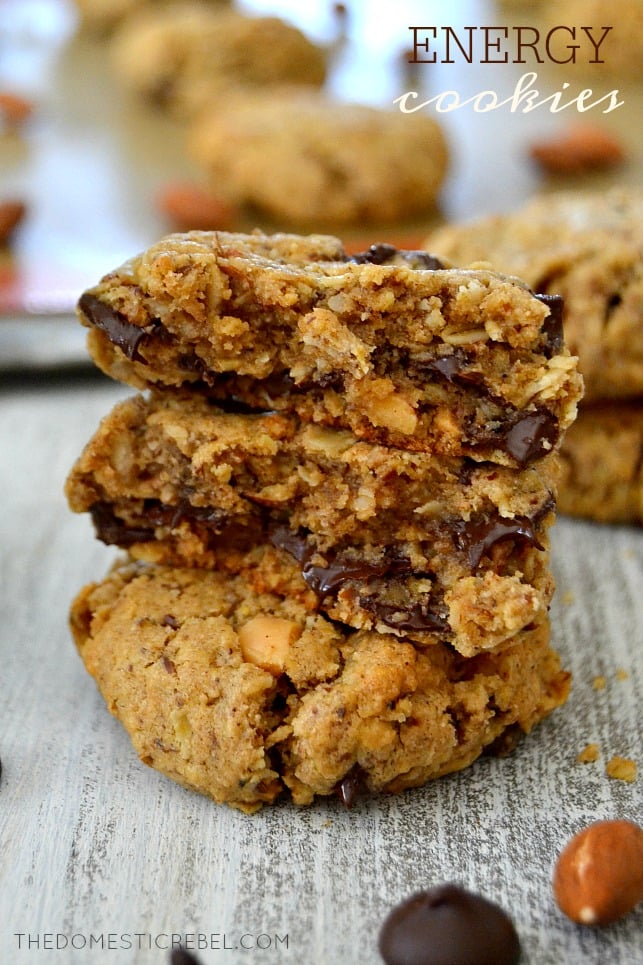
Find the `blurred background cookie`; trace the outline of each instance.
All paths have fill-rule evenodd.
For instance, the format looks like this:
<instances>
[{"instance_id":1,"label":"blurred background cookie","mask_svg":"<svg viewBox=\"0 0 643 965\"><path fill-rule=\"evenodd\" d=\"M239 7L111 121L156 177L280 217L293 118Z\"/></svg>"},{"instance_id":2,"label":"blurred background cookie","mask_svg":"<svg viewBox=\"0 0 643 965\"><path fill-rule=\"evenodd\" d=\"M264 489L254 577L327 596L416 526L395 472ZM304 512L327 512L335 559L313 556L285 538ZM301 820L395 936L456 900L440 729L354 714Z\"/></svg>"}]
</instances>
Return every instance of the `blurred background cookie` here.
<instances>
[{"instance_id":1,"label":"blurred background cookie","mask_svg":"<svg viewBox=\"0 0 643 965\"><path fill-rule=\"evenodd\" d=\"M130 14L145 9L150 13L159 12L163 7L168 5L168 0L73 0L80 15L80 23L83 29L100 36L109 33L124 19ZM203 0L204 4L215 6L227 5L232 0ZM169 0L177 4L181 0ZM188 4L192 1L187 0Z\"/></svg>"},{"instance_id":2,"label":"blurred background cookie","mask_svg":"<svg viewBox=\"0 0 643 965\"><path fill-rule=\"evenodd\" d=\"M230 97L197 120L189 136L189 149L196 163L202 167L212 185L235 203L253 207L261 216L296 225L358 225L363 222L404 220L432 208L447 168L448 154L446 141L439 124L426 114L404 115L396 111L334 101L321 92L285 90L278 94L260 92Z\"/></svg>"},{"instance_id":3,"label":"blurred background cookie","mask_svg":"<svg viewBox=\"0 0 643 965\"><path fill-rule=\"evenodd\" d=\"M585 396L576 421L562 448L565 470L558 504L564 512L600 520L641 522L643 498L641 463L643 452L643 229L643 192L616 188L608 192L570 191L540 196L511 214L486 217L470 223L448 225L433 232L425 242L427 249L464 266L485 259L498 270L522 277L535 291L562 294L565 300L564 319L565 336L571 351L579 356L579 366L585 381Z\"/></svg>"},{"instance_id":4,"label":"blurred background cookie","mask_svg":"<svg viewBox=\"0 0 643 965\"><path fill-rule=\"evenodd\" d=\"M115 75L121 84L135 93L156 103L178 117L189 117L216 101L221 95L237 88L263 89L282 84L321 86L326 78L326 50L313 42L300 30L279 17L246 16L234 10L220 10L206 2L175 2L159 8L147 6L126 21L113 35L111 54Z\"/></svg>"}]
</instances>

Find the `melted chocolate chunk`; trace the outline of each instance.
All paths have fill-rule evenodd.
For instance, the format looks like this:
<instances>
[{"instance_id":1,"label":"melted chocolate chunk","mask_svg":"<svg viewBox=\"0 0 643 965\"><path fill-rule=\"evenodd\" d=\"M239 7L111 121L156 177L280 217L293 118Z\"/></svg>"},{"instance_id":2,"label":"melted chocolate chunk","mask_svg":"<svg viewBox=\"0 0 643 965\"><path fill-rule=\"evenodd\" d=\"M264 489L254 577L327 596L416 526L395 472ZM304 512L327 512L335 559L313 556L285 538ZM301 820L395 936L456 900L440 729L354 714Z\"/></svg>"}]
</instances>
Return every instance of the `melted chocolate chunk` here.
<instances>
[{"instance_id":1,"label":"melted chocolate chunk","mask_svg":"<svg viewBox=\"0 0 643 965\"><path fill-rule=\"evenodd\" d=\"M89 510L97 537L107 545L117 545L121 547L126 547L138 542L148 542L154 538L154 529L152 528L130 526L116 516L109 504L102 502L97 502Z\"/></svg>"},{"instance_id":2,"label":"melted chocolate chunk","mask_svg":"<svg viewBox=\"0 0 643 965\"><path fill-rule=\"evenodd\" d=\"M500 907L484 898L451 884L446 884L428 891L416 894L396 906L384 921L379 938L379 949L386 965L497 965L517 965L521 955L520 941L512 921Z\"/></svg>"},{"instance_id":3,"label":"melted chocolate chunk","mask_svg":"<svg viewBox=\"0 0 643 965\"><path fill-rule=\"evenodd\" d=\"M431 602L419 601L404 609L394 605L380 602L378 597L360 597L360 603L363 608L378 618L381 622L394 629L413 631L445 632L449 630L447 608ZM402 619L396 619L401 613L405 614Z\"/></svg>"},{"instance_id":4,"label":"melted chocolate chunk","mask_svg":"<svg viewBox=\"0 0 643 965\"><path fill-rule=\"evenodd\" d=\"M312 564L311 560L316 554L316 550L308 545L305 537L291 531L285 527L279 527L271 533L271 543L291 554L300 564L303 577L314 592L321 596L337 593L344 583L351 580L367 581L371 579L411 572L410 562L405 559L384 557L379 561L370 563L358 560L348 559L338 553L333 560L325 565Z\"/></svg>"},{"instance_id":5,"label":"melted chocolate chunk","mask_svg":"<svg viewBox=\"0 0 643 965\"><path fill-rule=\"evenodd\" d=\"M351 769L337 785L335 791L346 808L351 809L360 793L365 789L364 773L361 767L356 763Z\"/></svg>"},{"instance_id":6,"label":"melted chocolate chunk","mask_svg":"<svg viewBox=\"0 0 643 965\"><path fill-rule=\"evenodd\" d=\"M512 456L522 468L535 459L545 455L552 450L559 436L559 429L557 420L553 415L547 412L536 412L522 418L504 433L504 447L508 454Z\"/></svg>"},{"instance_id":7,"label":"melted chocolate chunk","mask_svg":"<svg viewBox=\"0 0 643 965\"><path fill-rule=\"evenodd\" d=\"M78 306L92 326L104 332L112 343L120 348L129 360L144 361L138 350L140 344L153 329L155 325L141 327L133 324L122 314L89 293L81 295Z\"/></svg>"},{"instance_id":8,"label":"melted chocolate chunk","mask_svg":"<svg viewBox=\"0 0 643 965\"><path fill-rule=\"evenodd\" d=\"M285 527L279 527L271 533L271 542L294 557L300 565L303 578L315 593L320 597L337 594L345 582L354 580L367 583L371 580L385 578L390 581L402 575L412 574L411 563L406 558L384 556L377 563L348 559L339 554L330 562L322 566L310 562L317 551L309 546L304 536L294 533ZM360 596L360 605L386 625L402 630L424 630L442 632L448 629L447 610L435 601L419 601L406 608L382 602L377 594Z\"/></svg>"},{"instance_id":9,"label":"melted chocolate chunk","mask_svg":"<svg viewBox=\"0 0 643 965\"><path fill-rule=\"evenodd\" d=\"M398 253L398 249L393 245L385 243L377 243L371 245L367 251L355 254L349 257L348 260L357 264L370 264L381 265L391 260Z\"/></svg>"},{"instance_id":10,"label":"melted chocolate chunk","mask_svg":"<svg viewBox=\"0 0 643 965\"><path fill-rule=\"evenodd\" d=\"M227 515L222 511L213 507L193 507L188 500L181 500L176 506L166 505L154 500L147 500L144 508L151 523L155 526L166 526L172 529L176 528L181 522L196 523L203 525L214 532L220 532L223 525L227 520Z\"/></svg>"},{"instance_id":11,"label":"melted chocolate chunk","mask_svg":"<svg viewBox=\"0 0 643 965\"><path fill-rule=\"evenodd\" d=\"M550 309L550 313L543 324L542 331L546 339L546 355L549 359L555 354L559 353L564 345L563 322L564 300L561 296L542 293L537 293L535 297Z\"/></svg>"},{"instance_id":12,"label":"melted chocolate chunk","mask_svg":"<svg viewBox=\"0 0 643 965\"><path fill-rule=\"evenodd\" d=\"M386 243L377 243L370 246L368 250L348 257L348 261L358 264L368 264L381 265L391 262L396 256L400 256L403 260L409 263L410 267L421 270L440 270L445 268L444 264L436 257L424 251L408 251L397 249L394 245Z\"/></svg>"},{"instance_id":13,"label":"melted chocolate chunk","mask_svg":"<svg viewBox=\"0 0 643 965\"><path fill-rule=\"evenodd\" d=\"M442 377L451 384L459 382L469 385L481 385L485 382L482 374L474 371L468 371L467 367L470 363L465 353L461 350L456 349L452 354L439 357L428 357L416 356L408 361L409 374L425 376L429 374L436 374Z\"/></svg>"},{"instance_id":14,"label":"melted chocolate chunk","mask_svg":"<svg viewBox=\"0 0 643 965\"><path fill-rule=\"evenodd\" d=\"M468 554L469 563L473 571L479 566L481 560L496 543L509 539L518 539L540 550L544 549L536 536L535 527L535 520L525 516L517 516L510 519L496 515L485 517L479 520L457 521L453 524L454 540L457 546ZM547 502L547 508L551 503Z\"/></svg>"},{"instance_id":15,"label":"melted chocolate chunk","mask_svg":"<svg viewBox=\"0 0 643 965\"><path fill-rule=\"evenodd\" d=\"M216 508L192 507L186 499L175 506L165 505L155 500L146 500L144 510L150 526L134 526L123 521L115 514L110 504L98 501L89 509L97 537L107 545L130 546L136 543L152 541L155 537L155 527L162 526L174 529L183 521L199 525L217 534L221 532L228 519L226 514Z\"/></svg>"}]
</instances>

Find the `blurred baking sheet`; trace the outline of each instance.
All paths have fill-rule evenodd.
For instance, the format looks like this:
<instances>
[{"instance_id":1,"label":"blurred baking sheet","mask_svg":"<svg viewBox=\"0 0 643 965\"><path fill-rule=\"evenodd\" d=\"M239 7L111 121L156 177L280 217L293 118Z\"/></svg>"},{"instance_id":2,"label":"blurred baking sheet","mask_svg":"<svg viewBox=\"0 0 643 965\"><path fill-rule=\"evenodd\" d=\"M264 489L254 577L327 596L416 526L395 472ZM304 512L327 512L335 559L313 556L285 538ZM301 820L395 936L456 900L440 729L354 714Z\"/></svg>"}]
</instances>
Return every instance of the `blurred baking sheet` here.
<instances>
[{"instance_id":1,"label":"blurred baking sheet","mask_svg":"<svg viewBox=\"0 0 643 965\"><path fill-rule=\"evenodd\" d=\"M77 333L72 309L78 294L103 274L171 230L154 202L159 189L170 181L199 179L184 149L184 129L162 113L125 95L111 72L106 42L78 31L75 7L69 0L2 0L0 7L0 90L11 90L34 100L34 115L20 131L0 131L0 196L23 199L28 209L12 248L14 263L22 278L22 301L7 305L0 273L0 369L57 366L62 359L79 364L87 361L83 337ZM511 91L524 68L517 65L419 64L411 75L406 62L414 25L445 22L445 5L437 0L360 1L346 4L345 41L336 47L328 87L334 97L388 106L413 84L423 96L455 88L463 97L491 87L504 96ZM503 110L481 114L467 108L439 115L451 147L451 165L435 215L410 226L419 238L438 220L473 217L480 214L514 208L533 193L570 185L569 180L546 179L526 158L529 142L566 122L569 117L541 111L508 115ZM283 14L321 43L332 45L338 34L338 18L326 0L302 4L293 0L247 0L237 6L249 12ZM624 106L599 121L625 141L629 159L617 172L619 184L639 181L641 152L640 89L627 86ZM515 13L516 5L467 0L449 5L447 21L457 31L467 24L504 22ZM43 328L43 312L34 313L28 306L36 300L42 304L62 290L70 294L65 305L56 302L49 325ZM406 226L369 225L356 233L374 241L397 237ZM542 85L554 91L563 78L543 66ZM582 180L600 189L616 177L611 171ZM521 23L528 11L531 23L538 13L528 5L519 6Z\"/></svg>"}]
</instances>

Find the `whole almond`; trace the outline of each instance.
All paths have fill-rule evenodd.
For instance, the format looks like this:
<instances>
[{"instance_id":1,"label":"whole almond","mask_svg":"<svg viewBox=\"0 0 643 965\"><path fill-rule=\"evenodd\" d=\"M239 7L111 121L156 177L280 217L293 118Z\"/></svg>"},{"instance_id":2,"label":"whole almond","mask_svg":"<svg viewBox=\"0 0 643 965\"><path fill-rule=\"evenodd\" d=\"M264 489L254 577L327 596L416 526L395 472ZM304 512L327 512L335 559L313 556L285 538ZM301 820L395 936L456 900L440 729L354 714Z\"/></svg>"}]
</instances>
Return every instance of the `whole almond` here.
<instances>
[{"instance_id":1,"label":"whole almond","mask_svg":"<svg viewBox=\"0 0 643 965\"><path fill-rule=\"evenodd\" d=\"M22 123L33 113L34 107L32 101L24 97L10 92L0 91L0 118L7 126L16 126Z\"/></svg>"},{"instance_id":2,"label":"whole almond","mask_svg":"<svg viewBox=\"0 0 643 965\"><path fill-rule=\"evenodd\" d=\"M620 140L602 127L588 124L575 124L546 140L534 144L529 148L530 157L548 172L564 174L578 174L589 170L609 167L618 164L624 159L625 153Z\"/></svg>"},{"instance_id":3,"label":"whole almond","mask_svg":"<svg viewBox=\"0 0 643 965\"><path fill-rule=\"evenodd\" d=\"M166 185L157 196L157 205L160 211L176 230L182 231L197 230L228 230L233 227L238 218L238 212L234 205L227 201L194 184L176 182Z\"/></svg>"},{"instance_id":4,"label":"whole almond","mask_svg":"<svg viewBox=\"0 0 643 965\"><path fill-rule=\"evenodd\" d=\"M643 898L643 831L636 823L626 820L606 820L592 824L574 836L559 856L554 870L553 889L556 902L565 915L575 922L586 925L606 925L619 919L631 911Z\"/></svg>"},{"instance_id":5,"label":"whole almond","mask_svg":"<svg viewBox=\"0 0 643 965\"><path fill-rule=\"evenodd\" d=\"M0 246L8 243L14 230L24 217L26 210L25 203L15 200L0 201Z\"/></svg>"}]
</instances>

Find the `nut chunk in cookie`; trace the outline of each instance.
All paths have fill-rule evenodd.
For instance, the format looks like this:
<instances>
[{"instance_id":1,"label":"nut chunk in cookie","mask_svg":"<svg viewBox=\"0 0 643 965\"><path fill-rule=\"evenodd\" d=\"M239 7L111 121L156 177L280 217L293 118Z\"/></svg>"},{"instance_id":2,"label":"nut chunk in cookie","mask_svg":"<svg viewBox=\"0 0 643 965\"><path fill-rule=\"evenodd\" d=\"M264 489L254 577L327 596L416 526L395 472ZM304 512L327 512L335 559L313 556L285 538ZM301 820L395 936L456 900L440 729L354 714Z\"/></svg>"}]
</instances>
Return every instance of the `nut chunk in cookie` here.
<instances>
[{"instance_id":1,"label":"nut chunk in cookie","mask_svg":"<svg viewBox=\"0 0 643 965\"><path fill-rule=\"evenodd\" d=\"M296 805L336 793L349 800L357 783L364 792L397 792L467 766L503 737L526 732L565 700L570 682L549 645L548 621L544 616L516 636L514 646L465 659L443 644L423 650L389 634L350 630L323 617L275 587L258 592L245 572L231 578L228 573L124 563L100 583L87 586L72 604L71 625L80 655L112 712L125 727L141 760L182 784L249 813L289 792Z\"/></svg>"},{"instance_id":2,"label":"nut chunk in cookie","mask_svg":"<svg viewBox=\"0 0 643 965\"><path fill-rule=\"evenodd\" d=\"M576 412L583 384L561 335L561 301L555 296L536 296L520 282L487 270L450 270L425 252L400 252L388 245L376 245L361 255L347 256L337 238L320 235L307 236L192 232L167 237L111 273L82 295L79 305L80 320L90 328L89 349L98 366L113 377L140 387L191 387L223 400L234 399L254 408L293 412L305 420L351 430L358 437L400 448L523 467L557 449Z\"/></svg>"}]
</instances>

